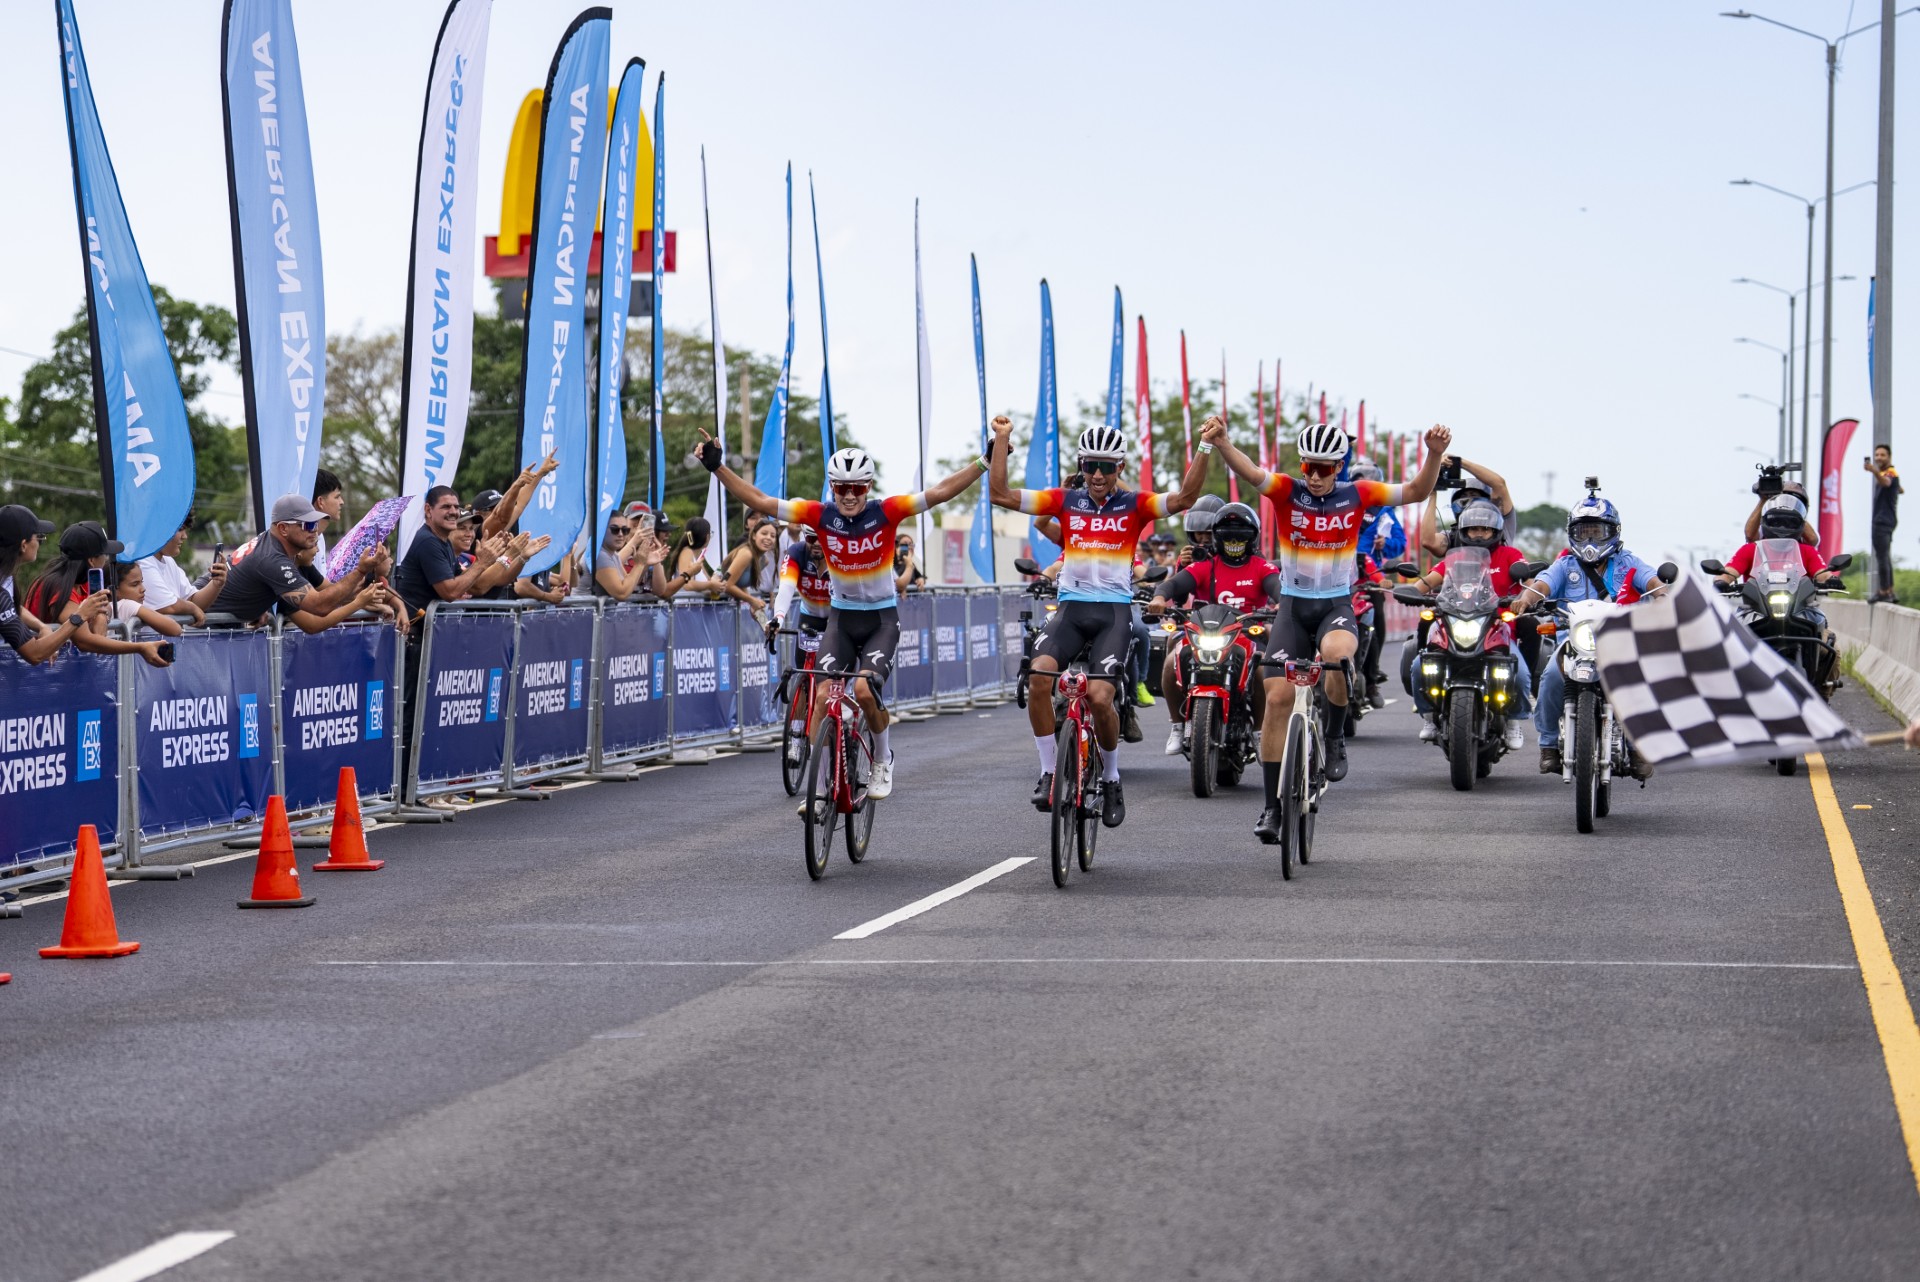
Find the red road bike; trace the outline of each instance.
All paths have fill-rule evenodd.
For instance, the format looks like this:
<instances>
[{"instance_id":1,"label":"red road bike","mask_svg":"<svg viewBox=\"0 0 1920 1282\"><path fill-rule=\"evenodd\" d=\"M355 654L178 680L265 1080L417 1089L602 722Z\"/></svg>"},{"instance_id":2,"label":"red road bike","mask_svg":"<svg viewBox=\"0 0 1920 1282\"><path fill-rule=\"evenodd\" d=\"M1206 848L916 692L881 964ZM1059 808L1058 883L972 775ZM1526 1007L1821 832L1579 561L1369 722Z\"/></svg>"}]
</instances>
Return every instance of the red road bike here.
<instances>
[{"instance_id":1,"label":"red road bike","mask_svg":"<svg viewBox=\"0 0 1920 1282\"><path fill-rule=\"evenodd\" d=\"M866 795L874 764L874 737L865 725L863 712L847 687L848 678L828 678L825 712L811 734L805 798L800 810L805 830L805 860L808 877L816 881L824 876L836 826L845 815L845 848L849 861L858 865L867 853L877 801Z\"/></svg>"}]
</instances>

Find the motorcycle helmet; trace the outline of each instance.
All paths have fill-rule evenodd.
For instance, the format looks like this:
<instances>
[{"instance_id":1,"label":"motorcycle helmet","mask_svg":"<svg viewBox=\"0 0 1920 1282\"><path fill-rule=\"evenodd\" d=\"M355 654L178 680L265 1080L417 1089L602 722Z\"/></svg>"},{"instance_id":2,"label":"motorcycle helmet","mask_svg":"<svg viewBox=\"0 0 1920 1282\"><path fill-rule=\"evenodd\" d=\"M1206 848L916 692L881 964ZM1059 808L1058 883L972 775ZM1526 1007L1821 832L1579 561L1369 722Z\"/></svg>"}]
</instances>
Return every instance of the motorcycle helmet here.
<instances>
[{"instance_id":1,"label":"motorcycle helmet","mask_svg":"<svg viewBox=\"0 0 1920 1282\"><path fill-rule=\"evenodd\" d=\"M1258 518L1248 504L1232 503L1223 507L1215 517L1212 528L1215 555L1229 566L1239 567L1246 564L1251 558L1257 545L1260 529Z\"/></svg>"},{"instance_id":2,"label":"motorcycle helmet","mask_svg":"<svg viewBox=\"0 0 1920 1282\"><path fill-rule=\"evenodd\" d=\"M1797 539L1806 521L1806 505L1801 499L1791 494L1783 492L1767 501L1763 506L1760 523L1762 537L1770 539Z\"/></svg>"},{"instance_id":3,"label":"motorcycle helmet","mask_svg":"<svg viewBox=\"0 0 1920 1282\"><path fill-rule=\"evenodd\" d=\"M1574 506L1569 515L1567 529L1571 550L1585 564L1596 565L1609 559L1620 547L1620 520L1616 507L1608 500L1591 494Z\"/></svg>"},{"instance_id":4,"label":"motorcycle helmet","mask_svg":"<svg viewBox=\"0 0 1920 1282\"><path fill-rule=\"evenodd\" d=\"M1366 480L1378 482L1384 480L1384 474L1378 465L1369 459L1361 459L1354 462L1349 469L1349 479L1356 481Z\"/></svg>"},{"instance_id":5,"label":"motorcycle helmet","mask_svg":"<svg viewBox=\"0 0 1920 1282\"><path fill-rule=\"evenodd\" d=\"M1505 541L1505 519L1492 502L1481 501L1469 504L1460 514L1449 539L1452 547L1479 547L1491 549L1501 547Z\"/></svg>"},{"instance_id":6,"label":"motorcycle helmet","mask_svg":"<svg viewBox=\"0 0 1920 1282\"><path fill-rule=\"evenodd\" d=\"M1460 488L1454 491L1449 501L1453 513L1458 518L1469 504L1477 501L1490 503L1494 501L1491 492L1479 483L1477 479L1468 481Z\"/></svg>"},{"instance_id":7,"label":"motorcycle helmet","mask_svg":"<svg viewBox=\"0 0 1920 1282\"><path fill-rule=\"evenodd\" d=\"M1200 497L1183 516L1183 530L1190 538L1210 531L1218 513L1226 504L1219 496L1210 494Z\"/></svg>"},{"instance_id":8,"label":"motorcycle helmet","mask_svg":"<svg viewBox=\"0 0 1920 1282\"><path fill-rule=\"evenodd\" d=\"M1325 423L1309 424L1301 430L1297 439L1298 456L1304 461L1340 462L1345 459L1349 448L1349 441L1345 432L1337 426Z\"/></svg>"}]
</instances>

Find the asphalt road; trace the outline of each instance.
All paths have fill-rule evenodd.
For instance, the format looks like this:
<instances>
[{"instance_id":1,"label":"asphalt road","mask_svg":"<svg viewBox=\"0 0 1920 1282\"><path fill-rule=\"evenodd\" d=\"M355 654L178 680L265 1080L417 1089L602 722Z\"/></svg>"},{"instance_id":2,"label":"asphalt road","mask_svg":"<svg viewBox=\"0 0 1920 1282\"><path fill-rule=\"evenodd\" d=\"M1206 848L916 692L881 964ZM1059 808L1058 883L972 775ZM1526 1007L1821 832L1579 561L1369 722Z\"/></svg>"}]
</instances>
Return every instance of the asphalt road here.
<instances>
[{"instance_id":1,"label":"asphalt road","mask_svg":"<svg viewBox=\"0 0 1920 1282\"><path fill-rule=\"evenodd\" d=\"M1157 756L1164 718L1125 756L1130 817L1065 893L1050 884L1044 819L1023 804L1036 769L1023 714L1010 707L900 729L897 792L880 813L868 862L805 880L796 819L768 756L745 756L478 810L447 826L376 832L381 874L305 878L321 903L295 912L237 913L249 863L113 892L122 932L145 946L120 962L53 964L30 954L58 934L57 904L0 927L0 1146L0 1278L66 1282L181 1230L231 1230L235 1238L163 1275L172 1279L1894 1278L1920 1277L1920 1204L1809 784L1755 766L1623 787L1600 834L1576 836L1569 790L1534 773L1532 746L1471 795L1456 795L1401 704L1367 721L1322 819L1314 863L1288 882L1252 835L1253 789L1200 802L1186 791L1184 761ZM1909 987L1920 963L1920 901L1897 821L1918 759L1857 753L1834 764L1865 866ZM864 940L834 935L1024 854L1037 860ZM1849 715L1885 720L1848 691Z\"/></svg>"}]
</instances>

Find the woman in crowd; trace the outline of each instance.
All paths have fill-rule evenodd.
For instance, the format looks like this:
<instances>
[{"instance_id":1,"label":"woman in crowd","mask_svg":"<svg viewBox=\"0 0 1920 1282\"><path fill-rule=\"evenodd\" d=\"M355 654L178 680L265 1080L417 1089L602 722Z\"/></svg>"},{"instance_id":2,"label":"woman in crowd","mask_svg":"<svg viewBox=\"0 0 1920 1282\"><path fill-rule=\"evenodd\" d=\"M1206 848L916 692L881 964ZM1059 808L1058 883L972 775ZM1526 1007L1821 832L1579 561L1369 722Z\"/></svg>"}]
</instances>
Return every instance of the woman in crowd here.
<instances>
[{"instance_id":1,"label":"woman in crowd","mask_svg":"<svg viewBox=\"0 0 1920 1282\"><path fill-rule=\"evenodd\" d=\"M711 537L711 525L701 516L690 520L671 546L664 559L665 582L656 574L650 588L660 599L669 599L683 589L690 587L711 597L727 595L746 604L757 614L764 609L764 603L750 593L723 579L713 579L706 574L703 560L705 549Z\"/></svg>"},{"instance_id":2,"label":"woman in crowd","mask_svg":"<svg viewBox=\"0 0 1920 1282\"><path fill-rule=\"evenodd\" d=\"M107 571L112 558L124 549L122 544L109 538L96 522L82 522L68 527L60 536L58 553L47 565L28 592L25 605L29 613L50 625L58 626L90 600L86 583L89 569ZM104 611L76 631L71 639L81 650L98 654L138 654L154 667L169 666L158 641L128 642L106 635L109 613Z\"/></svg>"},{"instance_id":3,"label":"woman in crowd","mask_svg":"<svg viewBox=\"0 0 1920 1282\"><path fill-rule=\"evenodd\" d=\"M777 554L780 530L779 524L756 513L746 538L728 557L723 573L726 581L755 595L762 601L771 600L778 589L779 561Z\"/></svg>"}]
</instances>

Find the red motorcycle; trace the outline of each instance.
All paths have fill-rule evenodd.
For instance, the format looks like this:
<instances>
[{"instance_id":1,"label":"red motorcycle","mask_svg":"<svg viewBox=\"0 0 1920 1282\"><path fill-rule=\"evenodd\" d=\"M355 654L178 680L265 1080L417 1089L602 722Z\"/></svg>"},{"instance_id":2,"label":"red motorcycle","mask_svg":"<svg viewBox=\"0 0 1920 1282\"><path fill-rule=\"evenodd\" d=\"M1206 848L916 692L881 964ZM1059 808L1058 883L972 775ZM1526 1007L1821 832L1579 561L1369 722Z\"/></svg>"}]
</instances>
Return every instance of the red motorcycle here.
<instances>
[{"instance_id":1,"label":"red motorcycle","mask_svg":"<svg viewBox=\"0 0 1920 1282\"><path fill-rule=\"evenodd\" d=\"M1208 603L1186 610L1168 611L1183 621L1181 652L1178 661L1181 681L1188 691L1183 715L1189 729L1185 750L1190 762L1192 790L1198 798L1212 796L1217 786L1236 786L1245 770L1259 755L1255 700L1263 695L1255 685L1254 674L1272 609L1238 613L1229 605Z\"/></svg>"}]
</instances>

